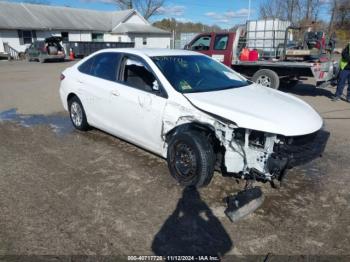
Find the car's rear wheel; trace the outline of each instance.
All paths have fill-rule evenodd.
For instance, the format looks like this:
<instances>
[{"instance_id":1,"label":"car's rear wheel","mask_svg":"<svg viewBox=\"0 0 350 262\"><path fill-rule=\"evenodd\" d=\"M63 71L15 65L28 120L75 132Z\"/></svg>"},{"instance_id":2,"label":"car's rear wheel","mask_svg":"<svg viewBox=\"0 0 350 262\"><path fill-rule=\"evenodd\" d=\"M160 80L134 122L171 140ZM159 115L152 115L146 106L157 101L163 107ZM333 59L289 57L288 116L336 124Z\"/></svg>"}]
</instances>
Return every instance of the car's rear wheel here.
<instances>
[{"instance_id":1,"label":"car's rear wheel","mask_svg":"<svg viewBox=\"0 0 350 262\"><path fill-rule=\"evenodd\" d=\"M261 69L254 74L252 78L253 81L260 85L274 89L278 89L279 87L280 81L278 76L277 73L269 69Z\"/></svg>"},{"instance_id":2,"label":"car's rear wheel","mask_svg":"<svg viewBox=\"0 0 350 262\"><path fill-rule=\"evenodd\" d=\"M191 186L202 187L208 185L213 177L215 161L215 155L212 146L205 135L203 133L196 131L185 131L178 134L171 138L168 144L167 160L169 169L172 176L183 186Z\"/></svg>"},{"instance_id":3,"label":"car's rear wheel","mask_svg":"<svg viewBox=\"0 0 350 262\"><path fill-rule=\"evenodd\" d=\"M89 127L86 116L85 111L83 107L81 102L78 97L74 96L73 97L69 99L68 103L70 118L72 123L76 129L83 131L87 131L89 128Z\"/></svg>"}]
</instances>

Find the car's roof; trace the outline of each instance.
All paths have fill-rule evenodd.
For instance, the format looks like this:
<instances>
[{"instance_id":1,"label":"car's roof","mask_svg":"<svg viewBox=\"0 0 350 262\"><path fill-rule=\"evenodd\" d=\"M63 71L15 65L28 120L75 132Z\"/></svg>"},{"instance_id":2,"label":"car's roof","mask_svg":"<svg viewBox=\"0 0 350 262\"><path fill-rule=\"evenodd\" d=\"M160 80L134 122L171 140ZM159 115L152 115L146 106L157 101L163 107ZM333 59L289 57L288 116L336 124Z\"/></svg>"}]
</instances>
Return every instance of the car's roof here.
<instances>
[{"instance_id":1,"label":"car's roof","mask_svg":"<svg viewBox=\"0 0 350 262\"><path fill-rule=\"evenodd\" d=\"M141 48L143 49L137 48L113 48L111 49L105 49L101 52L123 52L138 55L145 55L150 57L159 56L172 56L193 55L201 55L200 53L186 50L176 49L170 49L162 48L164 49L158 48Z\"/></svg>"}]
</instances>

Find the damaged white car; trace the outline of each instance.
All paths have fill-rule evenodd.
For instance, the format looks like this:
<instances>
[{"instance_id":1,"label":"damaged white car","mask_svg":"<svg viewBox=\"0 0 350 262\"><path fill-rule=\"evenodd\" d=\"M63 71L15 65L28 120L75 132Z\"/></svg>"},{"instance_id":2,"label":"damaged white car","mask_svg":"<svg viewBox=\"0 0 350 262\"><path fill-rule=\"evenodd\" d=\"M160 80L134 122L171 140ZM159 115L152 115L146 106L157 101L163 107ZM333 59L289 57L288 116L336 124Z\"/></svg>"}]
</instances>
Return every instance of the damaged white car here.
<instances>
[{"instance_id":1,"label":"damaged white car","mask_svg":"<svg viewBox=\"0 0 350 262\"><path fill-rule=\"evenodd\" d=\"M319 115L311 106L299 99L287 94L255 84L218 62L206 56L191 51L160 49L108 49L93 54L64 71L61 76L60 96L65 109L69 111L72 122L77 129L86 131L91 125L146 149L167 159L171 175L182 185L206 186L212 180L214 170L233 177L264 182L281 179L286 170L296 165L305 163L319 156L324 150L329 134L322 129L323 121Z\"/></svg>"}]
</instances>

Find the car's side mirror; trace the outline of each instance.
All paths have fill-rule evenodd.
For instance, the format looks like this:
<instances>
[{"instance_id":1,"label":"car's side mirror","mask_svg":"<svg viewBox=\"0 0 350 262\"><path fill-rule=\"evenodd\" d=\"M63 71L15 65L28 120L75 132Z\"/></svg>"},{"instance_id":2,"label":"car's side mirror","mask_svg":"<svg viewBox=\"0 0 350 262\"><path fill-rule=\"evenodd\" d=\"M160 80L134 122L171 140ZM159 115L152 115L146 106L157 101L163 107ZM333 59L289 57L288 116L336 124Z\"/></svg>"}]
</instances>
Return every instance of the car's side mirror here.
<instances>
[{"instance_id":1,"label":"car's side mirror","mask_svg":"<svg viewBox=\"0 0 350 262\"><path fill-rule=\"evenodd\" d=\"M185 50L190 50L190 45L188 44L187 43L184 47Z\"/></svg>"},{"instance_id":2,"label":"car's side mirror","mask_svg":"<svg viewBox=\"0 0 350 262\"><path fill-rule=\"evenodd\" d=\"M160 88L159 84L157 80L155 80L152 84L152 90L157 92L161 89Z\"/></svg>"}]
</instances>

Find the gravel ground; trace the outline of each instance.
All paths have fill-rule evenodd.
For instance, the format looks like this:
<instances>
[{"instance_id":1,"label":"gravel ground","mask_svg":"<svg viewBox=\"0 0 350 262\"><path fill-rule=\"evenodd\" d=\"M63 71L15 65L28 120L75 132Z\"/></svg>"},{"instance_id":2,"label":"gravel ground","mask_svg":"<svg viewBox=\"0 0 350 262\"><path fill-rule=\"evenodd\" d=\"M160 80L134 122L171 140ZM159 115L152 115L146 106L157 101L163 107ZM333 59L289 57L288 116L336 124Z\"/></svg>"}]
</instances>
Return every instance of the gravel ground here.
<instances>
[{"instance_id":1,"label":"gravel ground","mask_svg":"<svg viewBox=\"0 0 350 262\"><path fill-rule=\"evenodd\" d=\"M58 94L59 76L61 71L72 63L48 63L6 62L0 61L0 255L148 255L169 253L184 254L190 249L212 254L225 255L226 259L233 255L269 255L271 262L276 255L350 255L350 156L350 104L343 101L334 103L329 100L334 89L315 89L309 80L291 89L285 91L293 94L313 105L325 120L326 127L332 134L323 157L309 164L290 170L281 189L273 189L267 184L261 184L266 200L257 211L239 222L231 223L224 213L223 197L242 189L243 184L216 174L209 187L195 191L182 189L170 176L164 160L130 144L97 130L81 133L73 129L61 105Z\"/></svg>"}]
</instances>

